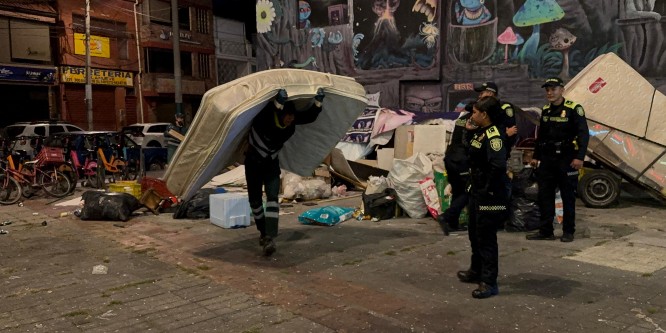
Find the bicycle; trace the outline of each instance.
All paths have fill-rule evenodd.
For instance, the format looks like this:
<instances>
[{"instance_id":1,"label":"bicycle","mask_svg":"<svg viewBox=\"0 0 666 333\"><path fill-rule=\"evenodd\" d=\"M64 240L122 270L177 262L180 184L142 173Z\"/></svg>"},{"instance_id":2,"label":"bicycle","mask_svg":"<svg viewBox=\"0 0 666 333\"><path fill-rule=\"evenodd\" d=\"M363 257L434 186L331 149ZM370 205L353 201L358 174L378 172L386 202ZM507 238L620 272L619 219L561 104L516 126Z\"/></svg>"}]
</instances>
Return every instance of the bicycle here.
<instances>
[{"instance_id":1,"label":"bicycle","mask_svg":"<svg viewBox=\"0 0 666 333\"><path fill-rule=\"evenodd\" d=\"M5 205L10 205L15 203L19 201L22 195L22 188L18 181L12 177L5 173L0 175L0 204Z\"/></svg>"},{"instance_id":2,"label":"bicycle","mask_svg":"<svg viewBox=\"0 0 666 333\"><path fill-rule=\"evenodd\" d=\"M42 189L49 195L59 198L67 196L70 192L71 185L68 177L58 170L58 165L53 164L49 165L49 158L44 157L47 153L40 152L36 160L29 161L24 163L22 158L18 161L18 166L14 165L13 157L11 155L7 157L6 167L0 166L0 169L5 175L14 179L19 183L21 187L25 187L28 191L23 190L21 194L26 197L30 196L34 193L32 189ZM44 151L53 148L43 148Z\"/></svg>"}]
</instances>

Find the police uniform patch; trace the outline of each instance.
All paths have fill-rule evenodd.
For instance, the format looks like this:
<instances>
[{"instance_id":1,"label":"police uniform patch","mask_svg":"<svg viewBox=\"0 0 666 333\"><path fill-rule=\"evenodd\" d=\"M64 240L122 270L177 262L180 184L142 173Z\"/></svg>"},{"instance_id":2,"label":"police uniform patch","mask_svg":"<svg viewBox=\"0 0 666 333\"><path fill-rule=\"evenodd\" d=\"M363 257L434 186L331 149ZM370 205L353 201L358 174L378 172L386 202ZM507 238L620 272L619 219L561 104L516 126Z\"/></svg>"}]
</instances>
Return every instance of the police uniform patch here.
<instances>
[{"instance_id":1,"label":"police uniform patch","mask_svg":"<svg viewBox=\"0 0 666 333\"><path fill-rule=\"evenodd\" d=\"M581 106L577 106L576 109L576 113L577 111L578 115L582 117L585 116L585 113L582 107Z\"/></svg>"},{"instance_id":2,"label":"police uniform patch","mask_svg":"<svg viewBox=\"0 0 666 333\"><path fill-rule=\"evenodd\" d=\"M490 140L490 144L491 148L495 151L500 151L502 147L502 139L500 138L494 138Z\"/></svg>"},{"instance_id":3,"label":"police uniform patch","mask_svg":"<svg viewBox=\"0 0 666 333\"><path fill-rule=\"evenodd\" d=\"M504 111L506 111L506 115L509 117L513 117L513 110L512 108L508 108Z\"/></svg>"}]
</instances>

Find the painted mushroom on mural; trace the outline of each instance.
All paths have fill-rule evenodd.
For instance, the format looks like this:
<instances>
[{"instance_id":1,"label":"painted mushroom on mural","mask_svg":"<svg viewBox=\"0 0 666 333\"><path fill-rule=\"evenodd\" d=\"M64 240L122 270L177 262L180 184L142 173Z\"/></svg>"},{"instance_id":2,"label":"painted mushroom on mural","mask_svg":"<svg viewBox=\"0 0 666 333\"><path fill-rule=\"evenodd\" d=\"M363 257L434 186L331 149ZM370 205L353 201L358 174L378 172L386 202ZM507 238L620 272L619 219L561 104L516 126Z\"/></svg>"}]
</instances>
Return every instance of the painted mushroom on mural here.
<instances>
[{"instance_id":1,"label":"painted mushroom on mural","mask_svg":"<svg viewBox=\"0 0 666 333\"><path fill-rule=\"evenodd\" d=\"M522 62L526 58L532 58L536 53L539 47L540 37L540 24L557 21L563 18L565 14L563 10L555 0L527 0L514 16L513 21L514 25L518 27L523 27L532 26L533 30L531 35L524 44L522 51L519 52L519 58Z\"/></svg>"},{"instance_id":2,"label":"painted mushroom on mural","mask_svg":"<svg viewBox=\"0 0 666 333\"><path fill-rule=\"evenodd\" d=\"M519 51L520 51L520 45L524 44L525 41L523 37L518 33L516 33L516 42L512 44L515 45L515 48L512 55L511 59L513 60L517 59Z\"/></svg>"},{"instance_id":3,"label":"painted mushroom on mural","mask_svg":"<svg viewBox=\"0 0 666 333\"><path fill-rule=\"evenodd\" d=\"M497 37L497 41L505 46L504 55L504 63L507 64L508 62L508 45L512 45L516 43L517 41L517 37L512 28L510 26L506 28L504 32Z\"/></svg>"},{"instance_id":4,"label":"painted mushroom on mural","mask_svg":"<svg viewBox=\"0 0 666 333\"><path fill-rule=\"evenodd\" d=\"M577 37L570 32L564 28L557 28L550 36L549 41L552 49L562 52L563 59L562 64L562 69L560 75L562 79L569 79L569 59L568 54L571 47L576 41Z\"/></svg>"}]
</instances>

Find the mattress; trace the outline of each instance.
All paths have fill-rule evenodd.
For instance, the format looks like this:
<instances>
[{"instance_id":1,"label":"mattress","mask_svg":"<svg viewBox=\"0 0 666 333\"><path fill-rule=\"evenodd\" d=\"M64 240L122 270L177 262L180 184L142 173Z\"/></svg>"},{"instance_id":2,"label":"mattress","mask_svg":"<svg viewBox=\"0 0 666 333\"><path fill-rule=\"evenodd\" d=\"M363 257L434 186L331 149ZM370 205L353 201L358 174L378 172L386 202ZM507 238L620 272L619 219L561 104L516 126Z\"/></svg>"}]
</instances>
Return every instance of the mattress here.
<instances>
[{"instance_id":1,"label":"mattress","mask_svg":"<svg viewBox=\"0 0 666 333\"><path fill-rule=\"evenodd\" d=\"M662 94L643 77L614 53L608 53L596 58L568 83L565 88L565 97L578 103L584 107L587 118L596 122L662 145L666 145L666 97Z\"/></svg>"},{"instance_id":2,"label":"mattress","mask_svg":"<svg viewBox=\"0 0 666 333\"><path fill-rule=\"evenodd\" d=\"M184 200L188 200L199 189L225 168L237 161L242 161L242 156L247 146L247 136L252 120L280 89L284 88L289 96L289 100L309 102L319 88L323 88L326 95L322 107L322 111L316 121L310 124L297 126L296 132L285 144L279 155L281 168L303 176L309 176L329 153L365 108L367 102L365 89L352 78L313 71L294 69L275 69L255 73L214 88L205 93L200 107L183 141L176 152L163 177L170 191Z\"/></svg>"}]
</instances>

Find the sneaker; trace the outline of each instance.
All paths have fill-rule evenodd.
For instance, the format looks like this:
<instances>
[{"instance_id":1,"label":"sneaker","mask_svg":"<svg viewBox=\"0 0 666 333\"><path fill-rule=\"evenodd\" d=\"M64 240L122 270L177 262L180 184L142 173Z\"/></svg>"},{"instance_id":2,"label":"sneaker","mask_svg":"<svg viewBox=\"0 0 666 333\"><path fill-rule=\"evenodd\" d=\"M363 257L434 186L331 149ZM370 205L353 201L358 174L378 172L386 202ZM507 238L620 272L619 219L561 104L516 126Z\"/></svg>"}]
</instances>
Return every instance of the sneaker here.
<instances>
[{"instance_id":1,"label":"sneaker","mask_svg":"<svg viewBox=\"0 0 666 333\"><path fill-rule=\"evenodd\" d=\"M265 242L263 246L263 252L264 256L271 256L276 250L276 246L274 240L270 237L265 237Z\"/></svg>"},{"instance_id":2,"label":"sneaker","mask_svg":"<svg viewBox=\"0 0 666 333\"><path fill-rule=\"evenodd\" d=\"M571 233L563 233L563 234L560 239L561 242L572 242L574 239L574 235Z\"/></svg>"},{"instance_id":3,"label":"sneaker","mask_svg":"<svg viewBox=\"0 0 666 333\"><path fill-rule=\"evenodd\" d=\"M545 235L540 232L536 232L531 234L526 235L526 239L529 240L555 240L555 236L553 234L547 235Z\"/></svg>"},{"instance_id":4,"label":"sneaker","mask_svg":"<svg viewBox=\"0 0 666 333\"><path fill-rule=\"evenodd\" d=\"M495 295L498 295L499 291L498 286L496 285L492 286L487 284L483 282L480 282L478 288L472 292L472 294L473 298L482 299L488 298Z\"/></svg>"},{"instance_id":5,"label":"sneaker","mask_svg":"<svg viewBox=\"0 0 666 333\"><path fill-rule=\"evenodd\" d=\"M478 273L474 271L470 270L465 270L467 271L458 271L457 274L458 279L462 282L467 283L479 283L480 281L480 277Z\"/></svg>"}]
</instances>

